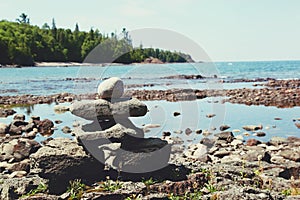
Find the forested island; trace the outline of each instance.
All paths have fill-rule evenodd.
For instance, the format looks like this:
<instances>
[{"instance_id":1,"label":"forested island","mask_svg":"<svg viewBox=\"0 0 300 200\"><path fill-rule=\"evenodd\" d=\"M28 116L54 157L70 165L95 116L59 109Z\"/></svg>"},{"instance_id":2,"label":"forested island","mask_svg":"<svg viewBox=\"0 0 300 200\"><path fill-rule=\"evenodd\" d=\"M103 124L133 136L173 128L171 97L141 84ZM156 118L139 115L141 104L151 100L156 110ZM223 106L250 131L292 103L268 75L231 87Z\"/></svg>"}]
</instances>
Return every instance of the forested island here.
<instances>
[{"instance_id":1,"label":"forested island","mask_svg":"<svg viewBox=\"0 0 300 200\"><path fill-rule=\"evenodd\" d=\"M143 48L142 45L138 48L134 48L129 34L125 27L122 29L122 33L118 37L116 33L106 34L101 33L98 29L91 28L90 31L80 31L77 23L73 31L69 29L57 28L54 18L52 21L51 28L46 22L41 28L35 25L31 25L28 16L23 13L17 20L17 22L12 22L4 20L0 21L0 65L10 65L33 66L37 62L83 62L85 58L97 45L102 44L106 48L102 48L103 54L109 53L114 58L113 62L126 64L143 62L147 59L152 58L156 58L163 62L182 62L193 61L189 55L183 53L151 48ZM129 52L124 54L123 52Z\"/></svg>"}]
</instances>

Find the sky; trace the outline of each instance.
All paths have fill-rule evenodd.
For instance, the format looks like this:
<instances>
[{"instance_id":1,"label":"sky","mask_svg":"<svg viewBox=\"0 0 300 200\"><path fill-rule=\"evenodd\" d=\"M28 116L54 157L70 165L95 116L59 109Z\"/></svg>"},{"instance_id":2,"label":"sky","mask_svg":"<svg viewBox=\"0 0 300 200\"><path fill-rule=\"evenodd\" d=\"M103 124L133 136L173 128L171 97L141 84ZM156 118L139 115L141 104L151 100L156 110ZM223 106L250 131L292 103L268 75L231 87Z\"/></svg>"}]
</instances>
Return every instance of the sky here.
<instances>
[{"instance_id":1,"label":"sky","mask_svg":"<svg viewBox=\"0 0 300 200\"><path fill-rule=\"evenodd\" d=\"M204 50L212 61L242 61L265 60L300 60L300 0L150 0L87 0L83 1L65 0L28 0L24 1L16 0L0 0L0 19L5 19L9 21L15 21L21 13L25 13L29 16L31 24L42 26L46 21L50 26L53 17L57 27L74 29L77 22L81 30L88 30L98 28L102 33L109 34L112 32L120 33L123 27L130 31L138 30L148 28L168 30L188 38L189 42L192 41ZM197 52L186 52L192 54L193 57L197 57ZM143 43L142 39L138 39L137 43ZM184 52L189 50L187 45Z\"/></svg>"}]
</instances>

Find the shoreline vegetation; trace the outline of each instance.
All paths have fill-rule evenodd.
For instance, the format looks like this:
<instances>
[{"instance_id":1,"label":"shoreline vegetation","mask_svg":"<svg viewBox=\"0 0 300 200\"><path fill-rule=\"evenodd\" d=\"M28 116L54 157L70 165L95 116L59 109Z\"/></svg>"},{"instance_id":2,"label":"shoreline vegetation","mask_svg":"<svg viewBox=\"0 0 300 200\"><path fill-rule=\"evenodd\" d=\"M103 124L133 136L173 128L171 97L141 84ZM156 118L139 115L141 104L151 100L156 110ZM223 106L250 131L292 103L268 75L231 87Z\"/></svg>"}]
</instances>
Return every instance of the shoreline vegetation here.
<instances>
[{"instance_id":1,"label":"shoreline vegetation","mask_svg":"<svg viewBox=\"0 0 300 200\"><path fill-rule=\"evenodd\" d=\"M60 63L64 62L77 64L82 63L88 58L88 63L119 63L123 64L142 63L168 63L193 62L191 56L187 54L179 52L173 52L156 48L143 48L142 44L138 47L133 47L132 40L126 28L123 28L120 34L113 32L110 35L101 33L98 29L91 28L88 32L79 30L79 26L77 23L74 30L57 28L54 18L52 21L52 28L46 23L41 27L30 25L28 16L22 13L18 22L0 21L0 65L9 67L32 66L36 64L48 62L55 62ZM94 54L90 56L92 51Z\"/></svg>"}]
</instances>

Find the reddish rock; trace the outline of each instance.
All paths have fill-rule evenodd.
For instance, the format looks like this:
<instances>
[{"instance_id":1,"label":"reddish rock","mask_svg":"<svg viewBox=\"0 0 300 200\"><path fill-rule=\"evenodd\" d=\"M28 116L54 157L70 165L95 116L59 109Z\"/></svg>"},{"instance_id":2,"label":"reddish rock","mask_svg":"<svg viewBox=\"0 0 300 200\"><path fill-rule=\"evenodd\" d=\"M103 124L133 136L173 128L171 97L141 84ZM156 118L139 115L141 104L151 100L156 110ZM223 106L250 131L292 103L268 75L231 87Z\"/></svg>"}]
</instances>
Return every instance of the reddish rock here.
<instances>
[{"instance_id":1,"label":"reddish rock","mask_svg":"<svg viewBox=\"0 0 300 200\"><path fill-rule=\"evenodd\" d=\"M258 140L254 139L249 139L248 141L247 139L246 145L249 146L255 146L259 144L260 144L262 143Z\"/></svg>"},{"instance_id":2,"label":"reddish rock","mask_svg":"<svg viewBox=\"0 0 300 200\"><path fill-rule=\"evenodd\" d=\"M38 132L40 132L42 134L46 134L52 131L53 126L54 128L54 123L50 120L49 119L45 119L45 120L40 121L38 125Z\"/></svg>"}]
</instances>

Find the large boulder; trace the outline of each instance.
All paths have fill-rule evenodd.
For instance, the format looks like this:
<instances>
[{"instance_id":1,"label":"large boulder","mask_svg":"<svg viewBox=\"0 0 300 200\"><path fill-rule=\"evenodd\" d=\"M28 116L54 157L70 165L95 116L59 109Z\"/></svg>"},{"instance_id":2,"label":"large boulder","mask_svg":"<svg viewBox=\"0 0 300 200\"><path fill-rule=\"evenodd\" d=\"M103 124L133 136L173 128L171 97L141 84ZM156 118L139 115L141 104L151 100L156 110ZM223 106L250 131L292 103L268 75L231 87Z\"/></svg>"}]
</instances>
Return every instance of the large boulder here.
<instances>
[{"instance_id":1,"label":"large boulder","mask_svg":"<svg viewBox=\"0 0 300 200\"><path fill-rule=\"evenodd\" d=\"M31 173L33 174L37 173L40 177L44 178L49 179L49 190L53 193L62 193L67 188L69 180L80 179L85 183L87 183L98 180L100 179L102 170L103 170L103 165L89 155L84 151L83 147L78 145L78 143L73 140L65 138L57 138L50 141L41 148L35 153L30 156L31 164Z\"/></svg>"},{"instance_id":2,"label":"large boulder","mask_svg":"<svg viewBox=\"0 0 300 200\"><path fill-rule=\"evenodd\" d=\"M103 82L99 84L98 89L98 93L100 97L100 98L107 99L117 99L121 97L123 95L124 91L124 86L123 82L120 78L114 77L107 79L103 81Z\"/></svg>"},{"instance_id":3,"label":"large boulder","mask_svg":"<svg viewBox=\"0 0 300 200\"><path fill-rule=\"evenodd\" d=\"M95 120L101 118L112 118L120 116L127 117L133 117L144 116L147 112L147 106L143 103L137 99L133 98L132 99L125 101L121 101L114 103L113 104L103 99L96 100L90 101L79 101L72 104L70 109L71 113L79 117L89 120Z\"/></svg>"}]
</instances>

